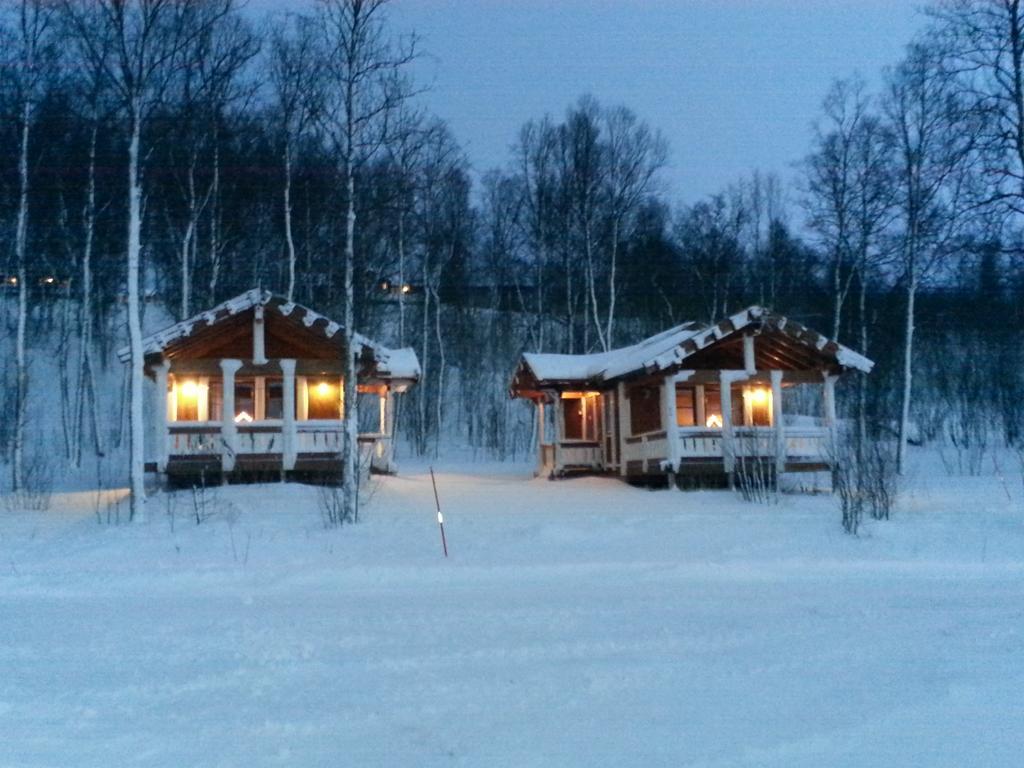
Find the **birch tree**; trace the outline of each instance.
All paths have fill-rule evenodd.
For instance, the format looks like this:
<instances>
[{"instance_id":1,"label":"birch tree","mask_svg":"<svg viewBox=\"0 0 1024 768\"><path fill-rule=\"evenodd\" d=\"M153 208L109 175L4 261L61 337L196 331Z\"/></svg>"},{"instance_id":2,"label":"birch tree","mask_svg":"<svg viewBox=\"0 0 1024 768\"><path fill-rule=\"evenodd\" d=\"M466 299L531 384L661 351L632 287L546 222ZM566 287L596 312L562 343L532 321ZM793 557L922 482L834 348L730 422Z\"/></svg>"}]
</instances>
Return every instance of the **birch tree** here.
<instances>
[{"instance_id":1,"label":"birch tree","mask_svg":"<svg viewBox=\"0 0 1024 768\"><path fill-rule=\"evenodd\" d=\"M357 219L357 178L361 169L380 151L391 134L389 120L412 93L404 71L415 56L415 40L395 41L389 38L385 24L386 0L319 0L318 15L324 46L323 74L328 95L318 122L330 149L338 164L344 197L345 227L343 254L343 377L346 394L343 418L342 487L344 517L358 520L357 476L358 442L358 420L356 410L356 335L354 329L354 299L355 243Z\"/></svg>"},{"instance_id":2,"label":"birch tree","mask_svg":"<svg viewBox=\"0 0 1024 768\"><path fill-rule=\"evenodd\" d=\"M914 44L903 62L889 73L883 106L894 140L894 174L896 215L899 228L897 246L901 281L905 296L904 331L899 429L898 466L901 473L906 471L913 382L913 368L917 293L923 283L939 271L946 261L958 252L965 230L971 197L971 164L976 146L977 117L959 96L953 71L949 68L943 51Z\"/></svg>"},{"instance_id":3,"label":"birch tree","mask_svg":"<svg viewBox=\"0 0 1024 768\"><path fill-rule=\"evenodd\" d=\"M808 223L818 236L824 251L828 254L832 297L832 338L838 341L841 333L843 308L856 272L853 263L856 156L855 143L869 109L865 83L859 78L835 81L823 103L825 121L815 126L814 149L804 162L805 186L804 206L808 214Z\"/></svg>"},{"instance_id":4,"label":"birch tree","mask_svg":"<svg viewBox=\"0 0 1024 768\"><path fill-rule=\"evenodd\" d=\"M606 348L614 347L614 329L618 289L617 274L620 244L624 238L631 236L642 202L655 192L657 174L667 161L667 145L663 138L654 132L631 111L622 106L605 111L604 120L606 140L604 186L603 196L607 206L607 298L604 338Z\"/></svg>"},{"instance_id":5,"label":"birch tree","mask_svg":"<svg viewBox=\"0 0 1024 768\"><path fill-rule=\"evenodd\" d=\"M927 9L935 23L935 32L945 47L949 65L955 73L961 97L969 101L985 119L978 124L979 169L985 179L987 187L979 202L1018 216L1024 213L1024 8L1020 0L938 0Z\"/></svg>"},{"instance_id":6,"label":"birch tree","mask_svg":"<svg viewBox=\"0 0 1024 768\"><path fill-rule=\"evenodd\" d=\"M320 99L317 89L323 83L316 70L320 55L316 31L308 17L289 15L284 26L272 33L270 45L270 78L275 105L274 115L279 135L283 170L282 189L282 207L285 243L288 260L288 279L286 294L288 301L294 300L296 280L297 252L293 227L293 209L292 192L296 151L309 129Z\"/></svg>"},{"instance_id":7,"label":"birch tree","mask_svg":"<svg viewBox=\"0 0 1024 768\"><path fill-rule=\"evenodd\" d=\"M127 139L127 184L128 206L126 246L127 321L130 353L129 402L131 519L139 519L145 516L143 391L144 371L140 293L140 275L143 244L143 201L144 129L163 98L174 73L178 55L203 26L214 22L216 15L205 15L203 25L197 24L193 5L166 0L65 0L63 7L67 19L82 49L93 64L102 70L118 99Z\"/></svg>"},{"instance_id":8,"label":"birch tree","mask_svg":"<svg viewBox=\"0 0 1024 768\"><path fill-rule=\"evenodd\" d=\"M27 327L29 291L28 260L28 244L30 201L30 182L29 161L33 122L37 106L43 94L54 53L51 47L53 12L51 4L43 0L22 0L11 4L4 10L13 18L13 33L8 54L7 83L17 115L19 134L17 156L18 198L14 245L18 297L17 324L15 344L16 362L15 413L11 440L12 470L12 487L15 492L23 490L25 482L25 435L29 381L29 366L27 344Z\"/></svg>"},{"instance_id":9,"label":"birch tree","mask_svg":"<svg viewBox=\"0 0 1024 768\"><path fill-rule=\"evenodd\" d=\"M532 313L534 317L530 335L530 348L539 352L545 350L545 273L557 245L557 238L554 234L559 196L556 168L558 149L556 131L550 120L546 118L540 121L530 121L520 130L517 141L513 148L515 172L520 179L523 199L523 214L520 220L532 256L531 277L535 293L534 306L527 307L521 289L519 293L521 308Z\"/></svg>"}]
</instances>

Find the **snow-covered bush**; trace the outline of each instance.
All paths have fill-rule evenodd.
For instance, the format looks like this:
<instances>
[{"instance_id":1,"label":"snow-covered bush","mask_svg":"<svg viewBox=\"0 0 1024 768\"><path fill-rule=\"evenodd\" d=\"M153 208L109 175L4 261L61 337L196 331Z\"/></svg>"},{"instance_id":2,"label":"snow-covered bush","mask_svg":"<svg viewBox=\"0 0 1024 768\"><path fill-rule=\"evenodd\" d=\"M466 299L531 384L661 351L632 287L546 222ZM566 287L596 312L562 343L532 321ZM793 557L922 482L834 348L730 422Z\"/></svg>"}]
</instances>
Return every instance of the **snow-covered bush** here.
<instances>
[{"instance_id":1,"label":"snow-covered bush","mask_svg":"<svg viewBox=\"0 0 1024 768\"><path fill-rule=\"evenodd\" d=\"M852 435L844 433L838 436L831 454L833 490L839 502L843 530L852 535L857 534L865 514L876 520L890 519L898 494L898 466L896 448L889 442L877 440L858 446Z\"/></svg>"},{"instance_id":2,"label":"snow-covered bush","mask_svg":"<svg viewBox=\"0 0 1024 768\"><path fill-rule=\"evenodd\" d=\"M24 468L23 485L19 490L11 492L2 498L6 511L44 511L50 508L53 485L53 471L47 456L39 451L28 455Z\"/></svg>"},{"instance_id":3,"label":"snow-covered bush","mask_svg":"<svg viewBox=\"0 0 1024 768\"><path fill-rule=\"evenodd\" d=\"M765 458L773 455L774 433L766 429L763 433L751 434L744 433L735 440L736 452L734 479L734 486L744 501L762 504L772 504L778 501L778 479L774 464L774 459Z\"/></svg>"}]
</instances>

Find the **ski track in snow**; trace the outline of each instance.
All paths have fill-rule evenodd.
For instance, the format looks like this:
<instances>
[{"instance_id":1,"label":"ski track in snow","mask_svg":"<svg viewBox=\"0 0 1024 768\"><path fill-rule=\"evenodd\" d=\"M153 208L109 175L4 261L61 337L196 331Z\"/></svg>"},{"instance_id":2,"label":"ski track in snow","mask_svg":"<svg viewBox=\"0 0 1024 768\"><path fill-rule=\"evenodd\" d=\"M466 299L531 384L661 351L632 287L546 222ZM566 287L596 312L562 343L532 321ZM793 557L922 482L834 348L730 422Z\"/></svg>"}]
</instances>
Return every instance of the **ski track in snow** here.
<instances>
[{"instance_id":1,"label":"ski track in snow","mask_svg":"<svg viewBox=\"0 0 1024 768\"><path fill-rule=\"evenodd\" d=\"M894 521L868 524L859 539L842 535L832 498L785 495L776 507L749 506L727 492L675 493L630 488L611 479L534 480L522 465L449 466L438 477L452 558L442 559L429 476L419 465L378 482L360 524L329 532L319 522L314 489L294 485L238 486L212 491L219 513L199 526L189 521L191 493L175 495L173 533L165 501L152 502L146 524L97 526L91 493L62 494L47 513L10 513L0 519L0 766L1016 766L1024 733L1024 512L1020 482L1011 488L994 478L947 478L925 470L913 478Z\"/></svg>"}]
</instances>

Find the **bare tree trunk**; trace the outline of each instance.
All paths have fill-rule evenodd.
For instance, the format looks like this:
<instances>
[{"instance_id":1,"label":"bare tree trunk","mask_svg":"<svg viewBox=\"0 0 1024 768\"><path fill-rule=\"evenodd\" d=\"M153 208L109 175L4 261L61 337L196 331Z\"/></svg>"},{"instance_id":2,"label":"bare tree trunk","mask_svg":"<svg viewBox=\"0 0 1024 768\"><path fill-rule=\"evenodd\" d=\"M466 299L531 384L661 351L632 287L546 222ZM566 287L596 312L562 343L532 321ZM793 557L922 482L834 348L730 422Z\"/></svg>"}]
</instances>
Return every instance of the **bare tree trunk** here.
<instances>
[{"instance_id":1,"label":"bare tree trunk","mask_svg":"<svg viewBox=\"0 0 1024 768\"><path fill-rule=\"evenodd\" d=\"M417 452L421 455L426 452L428 434L427 425L427 408L428 380L429 327L430 293L425 290L424 295L421 337L421 353L420 357L421 369L421 382L418 399L419 434L417 436ZM429 269L429 256L425 251L423 259L423 284L425 288L429 285L430 276Z\"/></svg>"},{"instance_id":2,"label":"bare tree trunk","mask_svg":"<svg viewBox=\"0 0 1024 768\"><path fill-rule=\"evenodd\" d=\"M190 316L191 262L191 254L194 242L198 216L195 183L195 170L196 158L193 151L188 172L188 219L181 246L181 302L179 319L184 320Z\"/></svg>"},{"instance_id":3,"label":"bare tree trunk","mask_svg":"<svg viewBox=\"0 0 1024 768\"><path fill-rule=\"evenodd\" d=\"M833 317L832 340L838 342L840 333L842 306L844 297L844 293L842 289L842 277L841 272L842 260L841 251L837 250L833 272Z\"/></svg>"},{"instance_id":4,"label":"bare tree trunk","mask_svg":"<svg viewBox=\"0 0 1024 768\"><path fill-rule=\"evenodd\" d=\"M293 301L294 296L296 273L296 249L293 236L292 225L292 210L291 197L292 175L292 155L290 141L286 141L284 156L285 175L283 195L284 199L284 218L286 242L288 253L288 262L289 272L287 294L287 298L289 302Z\"/></svg>"},{"instance_id":5,"label":"bare tree trunk","mask_svg":"<svg viewBox=\"0 0 1024 768\"><path fill-rule=\"evenodd\" d=\"M607 324L605 335L605 344L607 350L614 347L613 337L617 292L616 276L619 232L619 220L617 216L613 222L609 267L609 298Z\"/></svg>"},{"instance_id":6,"label":"bare tree trunk","mask_svg":"<svg viewBox=\"0 0 1024 768\"><path fill-rule=\"evenodd\" d=\"M15 420L13 436L13 464L12 487L16 493L24 488L24 467L25 433L29 379L26 340L28 305L27 240L29 189L28 156L30 134L31 104L26 100L22 109L21 139L19 153L19 203L15 242L15 255L18 273L18 309L16 339L16 387Z\"/></svg>"},{"instance_id":7,"label":"bare tree trunk","mask_svg":"<svg viewBox=\"0 0 1024 768\"><path fill-rule=\"evenodd\" d=\"M87 190L84 214L85 234L82 257L82 293L79 322L81 339L80 373L77 423L82 424L82 410L88 402L95 453L99 457L103 452L96 393L95 366L93 358L93 294L92 253L94 248L96 209L96 186L95 181L96 159L96 146L98 135L98 126L95 116L90 138ZM79 466L81 461L81 444L79 443L75 466Z\"/></svg>"},{"instance_id":8,"label":"bare tree trunk","mask_svg":"<svg viewBox=\"0 0 1024 768\"><path fill-rule=\"evenodd\" d=\"M129 178L128 256L127 275L128 301L128 325L131 356L130 385L130 484L131 488L130 520L145 519L143 390L144 366L140 305L140 279L142 192L140 174L141 107L137 102L131 105L131 131L128 168Z\"/></svg>"},{"instance_id":9,"label":"bare tree trunk","mask_svg":"<svg viewBox=\"0 0 1024 768\"><path fill-rule=\"evenodd\" d=\"M544 352L545 331L544 314L545 307L543 298L544 294L543 289L544 282L543 277L543 269L546 262L545 248L541 247L538 254L538 258L536 266L536 286L537 296L536 313L537 331L536 335L537 343L536 352Z\"/></svg>"},{"instance_id":10,"label":"bare tree trunk","mask_svg":"<svg viewBox=\"0 0 1024 768\"><path fill-rule=\"evenodd\" d=\"M215 125L213 133L213 176L210 192L211 209L210 224L210 249L211 275L209 283L210 304L216 303L216 294L221 264L221 248L219 226L219 191L220 175L218 133Z\"/></svg>"},{"instance_id":11,"label":"bare tree trunk","mask_svg":"<svg viewBox=\"0 0 1024 768\"><path fill-rule=\"evenodd\" d=\"M902 379L901 414L900 418L897 463L898 472L902 475L906 473L910 418L910 407L912 391L912 369L915 308L915 302L917 286L917 277L912 266L908 278L906 297L905 334Z\"/></svg>"},{"instance_id":12,"label":"bare tree trunk","mask_svg":"<svg viewBox=\"0 0 1024 768\"><path fill-rule=\"evenodd\" d=\"M608 351L609 347L602 326L597 298L596 283L596 276L593 261L593 241L589 222L585 227L585 242L589 296L588 296L592 311L592 316L600 345L603 351Z\"/></svg>"},{"instance_id":13,"label":"bare tree trunk","mask_svg":"<svg viewBox=\"0 0 1024 768\"><path fill-rule=\"evenodd\" d=\"M859 458L863 459L864 455L863 451L867 443L867 379L865 374L859 372L857 398L858 444ZM862 262L860 277L858 310L859 330L859 347L861 354L868 355L868 331L866 297L867 290L866 263Z\"/></svg>"},{"instance_id":14,"label":"bare tree trunk","mask_svg":"<svg viewBox=\"0 0 1024 768\"><path fill-rule=\"evenodd\" d=\"M405 303L404 299L405 273L405 218L404 211L399 211L397 226L398 231L397 244L399 267L398 303L399 313L399 347L405 346Z\"/></svg>"},{"instance_id":15,"label":"bare tree trunk","mask_svg":"<svg viewBox=\"0 0 1024 768\"><path fill-rule=\"evenodd\" d=\"M566 353L571 354L575 353L574 344L574 323L572 281L572 275L571 260L567 250L564 256L564 270L566 283L565 287L566 315Z\"/></svg>"},{"instance_id":16,"label":"bare tree trunk","mask_svg":"<svg viewBox=\"0 0 1024 768\"><path fill-rule=\"evenodd\" d=\"M355 201L355 181L351 158L346 159L345 177L347 197L346 229L344 260L344 340L345 344L343 365L344 401L343 427L344 439L342 455L343 491L344 512L352 517L354 522L358 522L358 479L356 475L358 464L358 419L357 406L358 396L355 355L354 308L354 242L356 218Z\"/></svg>"},{"instance_id":17,"label":"bare tree trunk","mask_svg":"<svg viewBox=\"0 0 1024 768\"><path fill-rule=\"evenodd\" d=\"M439 443L443 425L443 406L445 399L444 387L446 383L444 379L446 362L445 349L442 335L441 314L441 305L437 288L435 285L430 289L433 296L435 307L435 337L439 355L437 381L437 396L435 397L436 417L435 446L434 452L435 458L439 452Z\"/></svg>"}]
</instances>

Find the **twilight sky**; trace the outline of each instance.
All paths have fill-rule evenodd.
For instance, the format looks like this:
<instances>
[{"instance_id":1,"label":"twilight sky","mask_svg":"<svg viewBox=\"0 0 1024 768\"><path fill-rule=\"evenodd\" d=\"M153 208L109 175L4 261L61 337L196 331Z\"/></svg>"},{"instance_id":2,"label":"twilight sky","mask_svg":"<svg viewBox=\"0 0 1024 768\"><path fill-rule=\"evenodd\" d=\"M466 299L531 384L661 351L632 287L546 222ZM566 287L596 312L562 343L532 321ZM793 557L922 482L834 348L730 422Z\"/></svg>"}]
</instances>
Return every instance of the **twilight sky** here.
<instances>
[{"instance_id":1,"label":"twilight sky","mask_svg":"<svg viewBox=\"0 0 1024 768\"><path fill-rule=\"evenodd\" d=\"M592 93L604 104L624 104L665 135L670 145L669 166L663 175L671 199L689 202L719 190L755 168L792 175L792 163L807 153L812 122L831 79L858 71L875 83L881 67L897 61L910 37L922 25L918 0L396 0L390 12L395 30L417 30L429 55L416 65L418 80L432 84L424 98L431 110L448 121L478 172L505 164L519 127L527 120L548 113L558 117L583 93ZM281 7L269 0L256 0L254 6Z\"/></svg>"}]
</instances>

